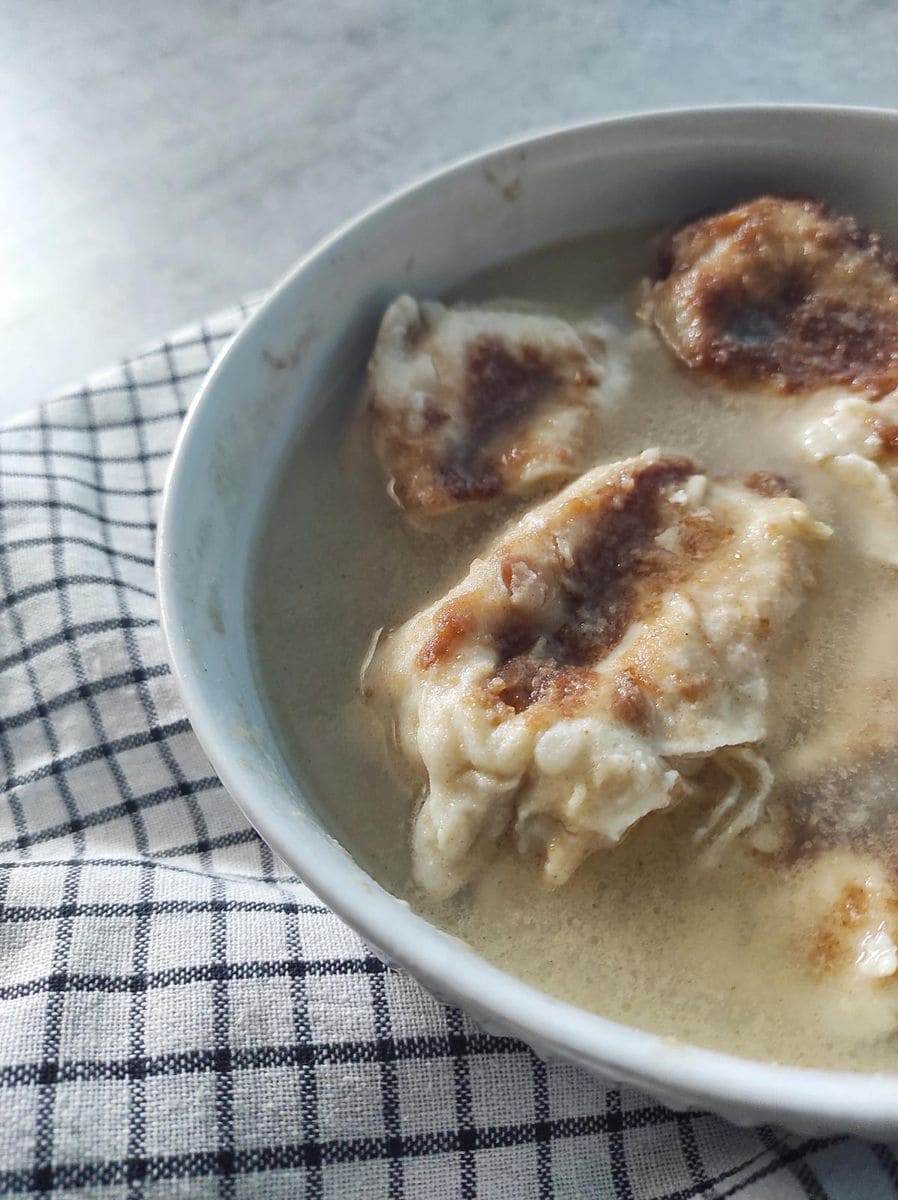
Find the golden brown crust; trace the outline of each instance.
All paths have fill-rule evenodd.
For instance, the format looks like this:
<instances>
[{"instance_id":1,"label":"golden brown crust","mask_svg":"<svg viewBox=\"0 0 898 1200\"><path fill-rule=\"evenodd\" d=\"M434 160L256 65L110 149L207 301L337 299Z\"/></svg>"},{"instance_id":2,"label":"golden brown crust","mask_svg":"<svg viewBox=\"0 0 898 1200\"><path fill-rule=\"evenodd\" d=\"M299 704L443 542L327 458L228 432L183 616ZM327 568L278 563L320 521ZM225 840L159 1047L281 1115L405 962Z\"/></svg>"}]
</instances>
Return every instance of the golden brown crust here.
<instances>
[{"instance_id":1,"label":"golden brown crust","mask_svg":"<svg viewBox=\"0 0 898 1200\"><path fill-rule=\"evenodd\" d=\"M797 497L797 491L784 476L766 471L757 471L748 476L745 480L745 486L763 496L767 497L788 496Z\"/></svg>"},{"instance_id":2,"label":"golden brown crust","mask_svg":"<svg viewBox=\"0 0 898 1200\"><path fill-rule=\"evenodd\" d=\"M472 344L467 355L464 406L468 432L468 438L434 466L440 485L456 501L491 498L502 493L502 483L495 459L516 450L507 446L509 432L524 419L534 415L562 382L553 366L534 345L523 344L515 354L495 338L481 338ZM585 385L578 373L578 386L594 386L594 377Z\"/></svg>"},{"instance_id":3,"label":"golden brown crust","mask_svg":"<svg viewBox=\"0 0 898 1200\"><path fill-rule=\"evenodd\" d=\"M578 699L584 695L594 682L592 674L583 667L551 661L537 661L522 655L516 655L503 662L487 686L500 702L519 713L540 702L546 701L560 713L565 714L574 708Z\"/></svg>"},{"instance_id":4,"label":"golden brown crust","mask_svg":"<svg viewBox=\"0 0 898 1200\"><path fill-rule=\"evenodd\" d=\"M862 885L853 882L844 885L836 901L819 923L815 940L811 948L810 957L811 965L821 973L831 971L849 955L849 935L867 918L870 908L870 896Z\"/></svg>"},{"instance_id":5,"label":"golden brown crust","mask_svg":"<svg viewBox=\"0 0 898 1200\"><path fill-rule=\"evenodd\" d=\"M631 665L614 674L614 690L611 701L611 710L613 715L625 724L642 731L648 728L652 711L652 703L643 682L636 671Z\"/></svg>"},{"instance_id":6,"label":"golden brown crust","mask_svg":"<svg viewBox=\"0 0 898 1200\"><path fill-rule=\"evenodd\" d=\"M451 655L456 644L467 636L476 623L476 615L470 603L458 601L446 604L437 615L434 622L434 633L426 640L417 657L417 665L424 669L430 668L445 660Z\"/></svg>"},{"instance_id":7,"label":"golden brown crust","mask_svg":"<svg viewBox=\"0 0 898 1200\"><path fill-rule=\"evenodd\" d=\"M495 338L482 338L474 342L468 350L462 399L466 431L465 439L448 446L441 458L431 457L427 440L398 429L393 430L390 451L394 466L394 489L401 506L422 509L441 508L450 503L489 499L502 493L503 486L499 468L503 456L523 453L523 447L508 443L511 432L522 420L535 415L561 384L559 376L537 347L523 344L516 355ZM428 406L421 415L428 433L450 421L448 411ZM370 399L370 410L375 416L382 415L376 392ZM578 386L587 386L584 375Z\"/></svg>"},{"instance_id":8,"label":"golden brown crust","mask_svg":"<svg viewBox=\"0 0 898 1200\"><path fill-rule=\"evenodd\" d=\"M579 539L563 570L562 600L553 630L537 629L526 609L505 608L495 621L480 621L487 631L480 634L494 647L499 665L487 687L494 698L519 713L545 701L553 708L571 712L589 691L592 678L589 668L612 650L635 620L647 617L670 584L685 577L733 533L709 512L684 514L677 524L677 554L655 544L656 535L670 523L670 493L696 473L695 464L687 458L665 457L630 468L589 496L576 496L567 505L560 525L586 517L590 523L589 535ZM433 633L418 654L417 665L425 670L450 660L477 624L468 597L450 599L435 616ZM651 713L651 699L634 670L617 676L612 704L623 722L644 729ZM500 574L506 587L511 589L514 571L528 565L518 558L501 562ZM705 679L684 681L684 694L701 695Z\"/></svg>"},{"instance_id":9,"label":"golden brown crust","mask_svg":"<svg viewBox=\"0 0 898 1200\"><path fill-rule=\"evenodd\" d=\"M882 395L898 385L898 273L894 259L883 248L878 237L860 228L853 218L833 214L818 200L765 196L686 225L674 233L660 255L659 278L651 290L650 317L671 349L688 367L717 376L732 385L758 385L786 395L837 384Z\"/></svg>"},{"instance_id":10,"label":"golden brown crust","mask_svg":"<svg viewBox=\"0 0 898 1200\"><path fill-rule=\"evenodd\" d=\"M494 310L454 310L401 297L386 312L369 369L368 409L374 446L389 475L392 496L404 510L431 515L508 494L525 494L553 482L560 483L584 468L600 391L599 368L591 349L572 326L557 318Z\"/></svg>"},{"instance_id":11,"label":"golden brown crust","mask_svg":"<svg viewBox=\"0 0 898 1200\"><path fill-rule=\"evenodd\" d=\"M874 418L871 425L874 434L879 444L881 454L885 456L898 455L898 425Z\"/></svg>"}]
</instances>

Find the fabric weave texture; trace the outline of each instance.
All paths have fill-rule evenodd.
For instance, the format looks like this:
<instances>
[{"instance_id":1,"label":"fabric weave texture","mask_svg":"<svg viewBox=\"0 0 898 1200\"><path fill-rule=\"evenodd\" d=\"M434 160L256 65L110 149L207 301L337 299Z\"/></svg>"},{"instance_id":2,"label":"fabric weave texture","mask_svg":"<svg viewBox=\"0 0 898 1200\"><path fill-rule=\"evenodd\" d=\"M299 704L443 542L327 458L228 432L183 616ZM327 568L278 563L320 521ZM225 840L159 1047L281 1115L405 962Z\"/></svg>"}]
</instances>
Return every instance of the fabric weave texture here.
<instances>
[{"instance_id":1,"label":"fabric weave texture","mask_svg":"<svg viewBox=\"0 0 898 1200\"><path fill-rule=\"evenodd\" d=\"M519 1042L485 1034L459 1012L436 1002L401 972L384 965L273 856L226 794L193 736L169 672L158 621L153 572L155 525L166 467L187 405L210 362L248 314L246 304L182 332L0 431L0 1196L119 1198L203 1197L585 1198L648 1200L887 1197L898 1194L898 1160L888 1147L840 1137L801 1138L770 1128L741 1130L709 1115L676 1113L637 1093L604 1085L572 1067L543 1063Z\"/></svg>"}]
</instances>

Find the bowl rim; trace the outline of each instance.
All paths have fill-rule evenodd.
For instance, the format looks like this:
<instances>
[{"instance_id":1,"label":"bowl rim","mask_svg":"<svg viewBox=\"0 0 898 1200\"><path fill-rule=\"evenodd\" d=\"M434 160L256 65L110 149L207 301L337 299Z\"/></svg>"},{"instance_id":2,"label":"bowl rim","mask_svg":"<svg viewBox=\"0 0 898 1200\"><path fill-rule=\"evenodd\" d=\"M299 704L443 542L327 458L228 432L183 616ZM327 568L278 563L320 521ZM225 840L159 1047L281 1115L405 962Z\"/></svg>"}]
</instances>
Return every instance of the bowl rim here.
<instances>
[{"instance_id":1,"label":"bowl rim","mask_svg":"<svg viewBox=\"0 0 898 1200\"><path fill-rule=\"evenodd\" d=\"M174 679L194 732L223 784L255 828L307 886L360 935L434 991L447 995L481 1021L490 1014L536 1048L640 1087L693 1095L712 1106L769 1114L776 1121L804 1120L835 1130L875 1133L898 1130L898 1075L828 1070L746 1058L666 1038L595 1014L554 997L496 967L459 941L430 924L365 873L323 829L304 845L294 843L267 810L246 746L234 753L217 720L215 698L204 685L203 672L191 654L176 590L178 530L176 492L187 468L201 410L206 410L238 346L252 339L267 310L279 304L304 272L370 219L434 185L503 156L525 150L528 154L557 139L594 136L610 127L682 125L805 115L898 127L898 110L875 106L792 103L712 104L623 112L595 120L554 125L457 158L412 180L347 220L319 242L282 276L256 311L217 356L190 405L178 436L166 476L157 535L156 580L162 627Z\"/></svg>"}]
</instances>

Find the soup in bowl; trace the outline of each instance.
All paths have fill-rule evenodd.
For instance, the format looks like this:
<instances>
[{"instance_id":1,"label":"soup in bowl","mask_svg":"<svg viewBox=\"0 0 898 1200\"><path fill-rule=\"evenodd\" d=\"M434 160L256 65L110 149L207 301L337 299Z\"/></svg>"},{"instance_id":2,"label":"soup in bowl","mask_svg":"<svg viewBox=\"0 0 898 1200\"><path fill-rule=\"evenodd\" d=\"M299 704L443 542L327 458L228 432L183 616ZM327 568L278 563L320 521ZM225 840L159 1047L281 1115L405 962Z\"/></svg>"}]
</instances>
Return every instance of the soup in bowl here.
<instances>
[{"instance_id":1,"label":"soup in bowl","mask_svg":"<svg viewBox=\"0 0 898 1200\"><path fill-rule=\"evenodd\" d=\"M275 292L214 368L189 416L172 466L160 537L160 597L174 665L196 730L226 785L262 833L315 890L382 952L490 1027L515 1032L535 1047L678 1103L702 1103L738 1120L775 1119L799 1129L894 1130L898 1112L898 899L895 881L896 616L898 303L892 185L898 175L898 125L890 114L813 109L736 109L627 118L545 136L454 167L368 213L312 255Z\"/></svg>"}]
</instances>

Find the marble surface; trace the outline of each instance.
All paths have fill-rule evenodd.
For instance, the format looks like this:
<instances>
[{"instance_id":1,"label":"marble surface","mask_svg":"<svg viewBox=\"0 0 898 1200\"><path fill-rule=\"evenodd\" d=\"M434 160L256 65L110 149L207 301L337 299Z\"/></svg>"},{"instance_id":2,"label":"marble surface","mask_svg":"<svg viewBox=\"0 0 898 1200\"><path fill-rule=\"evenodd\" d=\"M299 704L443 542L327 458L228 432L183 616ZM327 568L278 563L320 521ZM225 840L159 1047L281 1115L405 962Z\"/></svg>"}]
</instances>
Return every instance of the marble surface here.
<instances>
[{"instance_id":1,"label":"marble surface","mask_svg":"<svg viewBox=\"0 0 898 1200\"><path fill-rule=\"evenodd\" d=\"M105 0L74 6L54 0L0 0L0 420L177 325L268 285L333 225L424 170L502 139L554 124L655 106L759 100L842 102L898 106L898 6L890 0L819 0L812 6L761 0L563 0L555 4L462 0L450 4L349 0L324 5L307 0L160 0L140 6Z\"/></svg>"}]
</instances>

